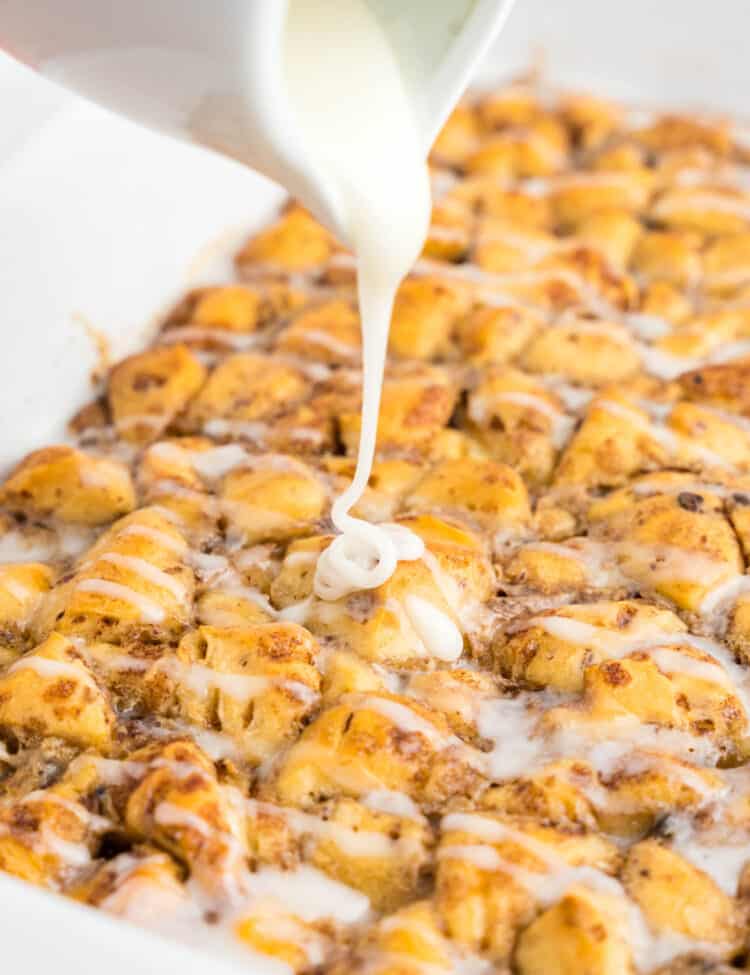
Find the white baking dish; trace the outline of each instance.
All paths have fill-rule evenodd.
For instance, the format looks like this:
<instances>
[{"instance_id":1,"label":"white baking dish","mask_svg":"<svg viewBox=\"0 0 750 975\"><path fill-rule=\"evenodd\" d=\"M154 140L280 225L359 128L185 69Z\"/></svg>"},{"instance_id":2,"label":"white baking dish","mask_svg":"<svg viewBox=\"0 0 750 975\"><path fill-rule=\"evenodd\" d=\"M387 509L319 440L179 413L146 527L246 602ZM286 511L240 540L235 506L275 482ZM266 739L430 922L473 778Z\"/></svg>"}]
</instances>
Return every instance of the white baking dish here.
<instances>
[{"instance_id":1,"label":"white baking dish","mask_svg":"<svg viewBox=\"0 0 750 975\"><path fill-rule=\"evenodd\" d=\"M283 197L278 188L231 163L140 130L56 90L9 61L0 59L0 295L3 347L0 363L0 466L6 466L27 450L62 436L65 419L90 395L89 374L97 358L84 321L108 337L114 358L143 345L159 312L186 287L226 276L229 257L240 236L265 219ZM494 79L527 66L534 53L544 54L549 80L592 88L644 104L669 104L728 111L750 118L750 61L745 50L750 17L749 0L626 0L519 0L508 27L484 69L482 80ZM177 971L184 975L228 972L235 966L171 943L5 877L0 877L0 947L3 971L35 973L54 968L57 975L105 971L109 975ZM258 974L268 967L249 960L243 970Z\"/></svg>"}]
</instances>

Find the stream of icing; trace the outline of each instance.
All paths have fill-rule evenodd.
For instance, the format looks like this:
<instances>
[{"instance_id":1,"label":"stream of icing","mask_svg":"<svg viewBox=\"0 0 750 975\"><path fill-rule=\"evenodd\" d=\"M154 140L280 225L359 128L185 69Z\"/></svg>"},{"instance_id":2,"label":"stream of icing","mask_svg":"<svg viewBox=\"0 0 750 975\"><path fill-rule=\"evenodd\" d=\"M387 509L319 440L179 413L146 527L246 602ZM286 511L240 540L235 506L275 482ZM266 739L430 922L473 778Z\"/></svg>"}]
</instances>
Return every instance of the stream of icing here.
<instances>
[{"instance_id":1,"label":"stream of icing","mask_svg":"<svg viewBox=\"0 0 750 975\"><path fill-rule=\"evenodd\" d=\"M399 559L418 559L424 551L421 539L399 526L370 524L350 514L367 486L373 462L390 321L397 288L419 255L425 238L431 210L429 176L424 152L393 50L370 8L361 0L335 5L323 0L290 4L285 47L285 73L289 94L302 132L322 179L332 185L358 265L358 291L363 341L363 376L362 417L358 457L353 482L333 504L332 517L339 534L321 556L316 570L315 593L322 599L335 600L355 591L379 587L392 575ZM327 58L315 55L326 48Z\"/></svg>"}]
</instances>

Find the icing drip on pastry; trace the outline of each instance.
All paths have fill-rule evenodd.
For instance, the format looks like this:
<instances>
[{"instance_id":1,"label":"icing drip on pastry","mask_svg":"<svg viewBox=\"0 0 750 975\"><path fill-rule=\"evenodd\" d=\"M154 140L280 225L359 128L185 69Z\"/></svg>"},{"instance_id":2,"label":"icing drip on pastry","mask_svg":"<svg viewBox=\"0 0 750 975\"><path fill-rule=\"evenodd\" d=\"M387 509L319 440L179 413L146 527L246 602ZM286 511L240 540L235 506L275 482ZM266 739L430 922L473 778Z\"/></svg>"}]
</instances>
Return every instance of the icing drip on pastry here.
<instances>
[{"instance_id":1,"label":"icing drip on pastry","mask_svg":"<svg viewBox=\"0 0 750 975\"><path fill-rule=\"evenodd\" d=\"M425 155L392 48L364 3L350 3L343 8L318 0L290 7L286 56L288 87L315 164L327 178L337 200L348 240L357 254L359 310L362 322L363 368L362 422L356 471L352 483L333 506L332 521L340 534L319 558L314 590L321 599L335 600L352 592L379 587L392 575L399 560L419 558L422 542L404 529L369 524L349 514L366 489L372 469L390 321L397 288L419 255L426 236L430 213L430 184ZM320 49L315 40L345 33L349 42L337 46L335 55L308 70L310 51ZM368 125L357 124L363 113L368 117Z\"/></svg>"}]
</instances>

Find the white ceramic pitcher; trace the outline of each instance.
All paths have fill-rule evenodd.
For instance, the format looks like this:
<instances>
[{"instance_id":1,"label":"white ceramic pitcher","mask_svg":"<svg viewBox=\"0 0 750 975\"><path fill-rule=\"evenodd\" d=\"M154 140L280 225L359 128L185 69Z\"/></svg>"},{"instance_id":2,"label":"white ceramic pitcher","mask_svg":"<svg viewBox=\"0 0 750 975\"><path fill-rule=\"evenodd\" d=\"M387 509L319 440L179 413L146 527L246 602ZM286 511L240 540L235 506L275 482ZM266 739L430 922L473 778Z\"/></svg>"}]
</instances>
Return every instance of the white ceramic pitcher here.
<instances>
[{"instance_id":1,"label":"white ceramic pitcher","mask_svg":"<svg viewBox=\"0 0 750 975\"><path fill-rule=\"evenodd\" d=\"M294 119L285 88L281 51L289 6L306 0L68 0L0 0L0 46L53 80L122 115L157 130L197 142L234 157L282 184L345 240L334 196L323 175L315 171ZM514 0L367 0L372 12L392 43L412 104L426 154L443 122L462 93L472 69L498 33ZM329 0L342 6L350 0ZM339 35L332 43L345 42Z\"/></svg>"}]
</instances>

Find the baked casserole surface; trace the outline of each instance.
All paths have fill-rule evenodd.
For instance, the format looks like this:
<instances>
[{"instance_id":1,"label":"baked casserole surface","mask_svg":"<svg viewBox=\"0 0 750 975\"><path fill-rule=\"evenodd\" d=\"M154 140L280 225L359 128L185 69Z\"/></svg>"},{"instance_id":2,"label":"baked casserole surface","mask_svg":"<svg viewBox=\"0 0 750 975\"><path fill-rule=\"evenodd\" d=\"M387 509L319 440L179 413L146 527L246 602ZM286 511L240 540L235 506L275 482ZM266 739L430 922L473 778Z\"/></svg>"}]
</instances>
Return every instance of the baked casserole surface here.
<instances>
[{"instance_id":1,"label":"baked casserole surface","mask_svg":"<svg viewBox=\"0 0 750 975\"><path fill-rule=\"evenodd\" d=\"M552 93L523 80L459 106L432 152L435 210L424 254L396 298L374 476L357 513L373 521L397 521L422 536L427 550L377 589L326 603L312 593L316 558L331 541L330 504L352 476L360 426L360 339L353 258L294 203L240 249L234 282L191 292L169 313L151 347L108 368L97 398L73 418L71 443L43 448L22 459L2 483L0 522L0 870L108 912L254 965L260 958L296 973L590 975L720 975L747 969L750 897L750 380L750 141L727 120L632 111L593 96ZM460 659L428 654L420 633L425 602L449 616L465 637Z\"/></svg>"}]
</instances>

